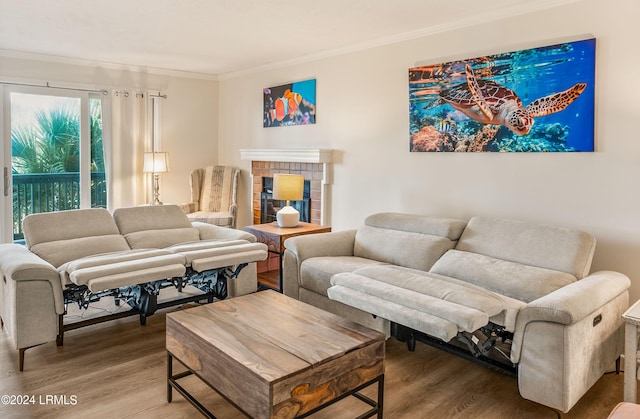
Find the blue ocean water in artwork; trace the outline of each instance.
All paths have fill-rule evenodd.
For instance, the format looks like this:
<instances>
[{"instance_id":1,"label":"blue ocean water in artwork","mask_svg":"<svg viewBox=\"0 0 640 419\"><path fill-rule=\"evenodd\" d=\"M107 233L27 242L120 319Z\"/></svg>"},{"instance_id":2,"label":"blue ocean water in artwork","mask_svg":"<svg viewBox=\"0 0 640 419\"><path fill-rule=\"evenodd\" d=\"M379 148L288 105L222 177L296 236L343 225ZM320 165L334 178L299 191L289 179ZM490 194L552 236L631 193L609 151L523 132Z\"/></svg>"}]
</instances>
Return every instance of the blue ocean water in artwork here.
<instances>
[{"instance_id":1,"label":"blue ocean water in artwork","mask_svg":"<svg viewBox=\"0 0 640 419\"><path fill-rule=\"evenodd\" d=\"M296 82L292 84L292 91L296 92L300 94L308 101L312 104L316 105L316 82L315 78L310 80L306 80L301 82Z\"/></svg>"},{"instance_id":2,"label":"blue ocean water in artwork","mask_svg":"<svg viewBox=\"0 0 640 419\"><path fill-rule=\"evenodd\" d=\"M411 151L582 151L594 151L595 38L581 41L561 44L415 68L409 70ZM519 133L503 124L495 123L496 119L482 121L482 104L492 105L491 99L507 97L514 94L521 100L523 109L533 102L544 110L532 117L533 124L524 131ZM480 117L471 118L465 108L474 106ZM563 107L554 106L554 98L563 97ZM466 64L472 67L472 77L467 77ZM579 83L585 83L586 87L571 89ZM452 98L451 92L457 90L463 92ZM478 88L474 88L473 77L478 80ZM490 83L494 90L485 89ZM549 100L535 101L546 96ZM565 91L569 92L563 96L558 94ZM485 115L492 113L484 110Z\"/></svg>"}]
</instances>

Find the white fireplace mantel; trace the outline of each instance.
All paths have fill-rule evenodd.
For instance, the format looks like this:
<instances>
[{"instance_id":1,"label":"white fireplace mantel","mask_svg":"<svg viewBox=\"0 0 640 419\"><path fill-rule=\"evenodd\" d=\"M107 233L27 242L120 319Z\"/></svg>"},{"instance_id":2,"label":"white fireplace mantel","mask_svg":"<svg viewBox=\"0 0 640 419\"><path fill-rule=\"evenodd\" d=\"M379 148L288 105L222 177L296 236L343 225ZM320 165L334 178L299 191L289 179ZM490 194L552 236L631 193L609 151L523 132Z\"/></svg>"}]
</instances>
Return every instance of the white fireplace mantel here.
<instances>
[{"instance_id":1,"label":"white fireplace mantel","mask_svg":"<svg viewBox=\"0 0 640 419\"><path fill-rule=\"evenodd\" d=\"M240 149L241 160L280 162L322 163L331 163L333 159L333 149L290 149Z\"/></svg>"}]
</instances>

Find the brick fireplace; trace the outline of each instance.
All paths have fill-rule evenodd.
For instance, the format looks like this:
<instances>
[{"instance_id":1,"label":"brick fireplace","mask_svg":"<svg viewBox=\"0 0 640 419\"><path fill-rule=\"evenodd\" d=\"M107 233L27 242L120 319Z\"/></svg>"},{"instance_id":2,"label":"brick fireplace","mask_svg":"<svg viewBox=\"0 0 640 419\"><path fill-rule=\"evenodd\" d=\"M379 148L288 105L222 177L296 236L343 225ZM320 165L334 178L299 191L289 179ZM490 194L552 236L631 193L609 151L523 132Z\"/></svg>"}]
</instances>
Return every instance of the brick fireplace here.
<instances>
[{"instance_id":1,"label":"brick fireplace","mask_svg":"<svg viewBox=\"0 0 640 419\"><path fill-rule=\"evenodd\" d=\"M326 225L330 224L329 203L330 172L332 160L332 150L324 149L244 149L240 151L242 160L251 160L252 198L253 223L258 225L261 221L261 196L263 189L263 177L272 177L276 173L282 173L302 175L310 183L310 197L311 201L310 224Z\"/></svg>"}]
</instances>

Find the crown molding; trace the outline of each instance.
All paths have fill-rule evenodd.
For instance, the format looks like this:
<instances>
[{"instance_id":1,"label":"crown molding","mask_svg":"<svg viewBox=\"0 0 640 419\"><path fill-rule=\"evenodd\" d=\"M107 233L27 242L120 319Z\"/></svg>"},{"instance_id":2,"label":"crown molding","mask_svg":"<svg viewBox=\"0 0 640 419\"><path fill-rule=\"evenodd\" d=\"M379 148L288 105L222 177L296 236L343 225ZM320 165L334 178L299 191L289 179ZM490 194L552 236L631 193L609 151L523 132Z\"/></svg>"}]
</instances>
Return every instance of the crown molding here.
<instances>
[{"instance_id":1,"label":"crown molding","mask_svg":"<svg viewBox=\"0 0 640 419\"><path fill-rule=\"evenodd\" d=\"M376 39L361 43L353 44L340 48L333 49L314 54L309 54L302 57L231 72L218 74L218 80L225 80L260 72L279 69L285 67L315 61L322 59L393 44L420 38L428 36L513 17L584 1L585 0L538 0L505 7L500 11L493 11L457 20L443 24L430 26L422 29Z\"/></svg>"},{"instance_id":2,"label":"crown molding","mask_svg":"<svg viewBox=\"0 0 640 419\"><path fill-rule=\"evenodd\" d=\"M52 63L83 66L88 67L96 67L118 71L125 71L183 78L217 81L219 77L214 74L210 74L168 69L138 66L74 58L52 55L0 49L0 57L28 60L42 61Z\"/></svg>"}]
</instances>

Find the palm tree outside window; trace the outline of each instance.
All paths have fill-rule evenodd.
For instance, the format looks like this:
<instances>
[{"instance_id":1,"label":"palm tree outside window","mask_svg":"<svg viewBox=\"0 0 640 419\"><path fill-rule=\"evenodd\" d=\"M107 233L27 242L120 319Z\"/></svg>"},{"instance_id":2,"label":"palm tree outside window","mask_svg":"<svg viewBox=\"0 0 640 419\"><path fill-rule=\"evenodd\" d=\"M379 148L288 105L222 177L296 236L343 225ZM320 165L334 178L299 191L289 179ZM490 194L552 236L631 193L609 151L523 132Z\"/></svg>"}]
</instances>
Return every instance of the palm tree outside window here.
<instances>
[{"instance_id":1,"label":"palm tree outside window","mask_svg":"<svg viewBox=\"0 0 640 419\"><path fill-rule=\"evenodd\" d=\"M61 95L49 95L40 93L10 92L11 118L11 155L13 240L19 242L22 238L22 220L28 214L92 207L106 207L107 200L104 155L102 136L102 111L99 96L85 93L74 95L65 92ZM88 173L89 182L81 182L83 172ZM85 147L89 147L90 152L82 151ZM88 157L83 157L84 152Z\"/></svg>"}]
</instances>

